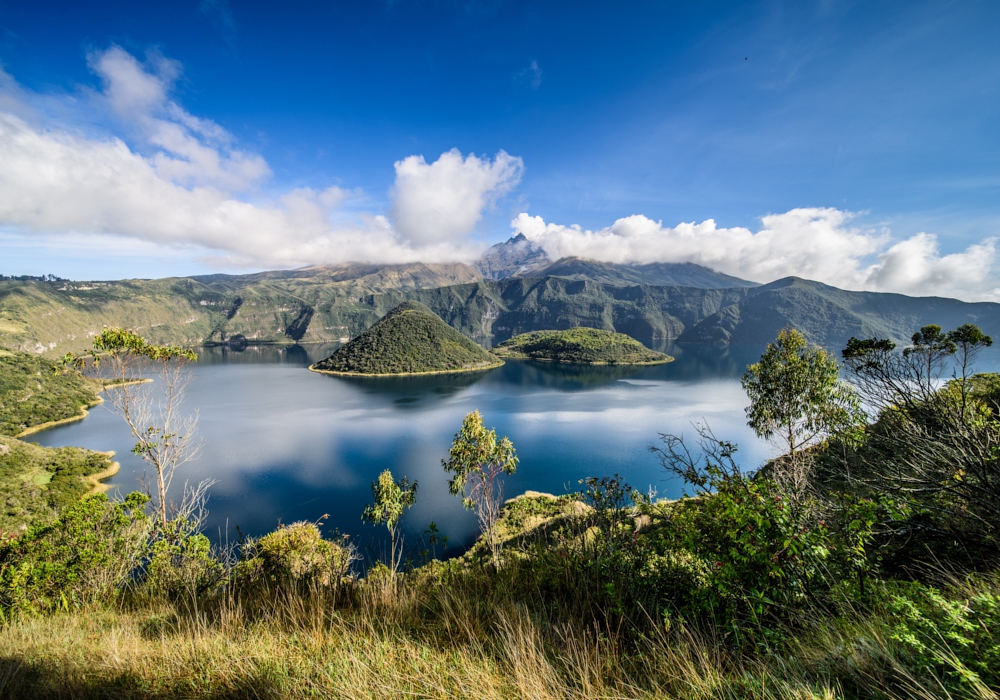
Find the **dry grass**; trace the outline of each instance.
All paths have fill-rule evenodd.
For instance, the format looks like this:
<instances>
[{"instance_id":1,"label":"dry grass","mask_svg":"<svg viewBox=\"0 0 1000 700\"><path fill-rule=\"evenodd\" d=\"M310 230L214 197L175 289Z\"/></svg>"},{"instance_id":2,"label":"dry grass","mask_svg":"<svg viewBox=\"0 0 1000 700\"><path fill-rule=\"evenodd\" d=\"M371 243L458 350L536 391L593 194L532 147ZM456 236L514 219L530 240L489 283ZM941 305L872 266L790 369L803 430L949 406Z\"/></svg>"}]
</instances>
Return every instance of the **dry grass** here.
<instances>
[{"instance_id":1,"label":"dry grass","mask_svg":"<svg viewBox=\"0 0 1000 700\"><path fill-rule=\"evenodd\" d=\"M837 698L833 688L775 678L765 670L736 666L695 637L650 640L645 647L625 652L618 641L594 630L566 623L551 625L533 619L525 609L514 605L495 612L493 626L483 627L457 599L446 599L431 624L418 623L419 601L404 592L389 606L382 589L348 612L325 610L301 598L278 599L268 613L251 622L242 610L226 605L210 621L179 616L170 608L112 612L98 609L11 622L0 629L0 697L65 698L314 698L379 699L414 697L555 700L650 698Z\"/></svg>"}]
</instances>

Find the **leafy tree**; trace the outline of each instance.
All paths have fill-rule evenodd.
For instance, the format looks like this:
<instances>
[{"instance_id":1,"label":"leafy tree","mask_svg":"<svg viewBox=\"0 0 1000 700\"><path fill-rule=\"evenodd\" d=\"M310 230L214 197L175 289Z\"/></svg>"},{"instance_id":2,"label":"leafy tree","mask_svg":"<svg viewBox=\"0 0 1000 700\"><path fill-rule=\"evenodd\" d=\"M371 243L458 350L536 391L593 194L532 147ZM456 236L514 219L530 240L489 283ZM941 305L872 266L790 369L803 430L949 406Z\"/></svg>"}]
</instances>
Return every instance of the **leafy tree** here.
<instances>
[{"instance_id":1,"label":"leafy tree","mask_svg":"<svg viewBox=\"0 0 1000 700\"><path fill-rule=\"evenodd\" d=\"M197 415L184 416L179 412L190 375L186 370L187 362L197 361L197 355L191 350L173 346L161 346L150 344L132 330L121 328L105 328L93 341L93 350L82 356L67 355L62 362L88 368L105 382L105 390L113 410L123 417L137 442L132 451L153 468L155 481L155 496L153 501L163 533L168 532L168 492L177 469L197 456L199 445L192 438L196 430ZM197 487L186 491L177 515L185 520L204 503L205 491L212 482L204 481ZM159 380L159 393L155 395L146 375L150 367Z\"/></svg>"},{"instance_id":2,"label":"leafy tree","mask_svg":"<svg viewBox=\"0 0 1000 700\"><path fill-rule=\"evenodd\" d=\"M965 324L948 333L948 339L956 348L955 356L957 365L956 379L959 383L960 399L960 409L964 417L967 412L969 401L970 377L969 373L983 348L992 346L993 338L984 334L980 328L973 324Z\"/></svg>"},{"instance_id":3,"label":"leafy tree","mask_svg":"<svg viewBox=\"0 0 1000 700\"><path fill-rule=\"evenodd\" d=\"M806 487L807 471L803 451L837 431L855 424L860 414L859 401L851 386L839 379L839 368L835 359L823 349L808 344L804 336L796 329L787 329L780 332L775 341L768 345L759 362L749 366L742 379L742 385L751 402L746 411L748 423L758 436L778 444L785 455L779 462L784 469L782 476L798 489Z\"/></svg>"},{"instance_id":4,"label":"leafy tree","mask_svg":"<svg viewBox=\"0 0 1000 700\"><path fill-rule=\"evenodd\" d=\"M867 402L877 413L877 421L867 429L864 447L853 457L852 480L862 490L878 498L889 497L912 513L897 534L909 544L917 536L927 546L937 542L936 557L960 552L969 562L992 556L1000 534L1000 513L995 505L1000 502L1000 424L988 400L990 382L987 376L969 376L978 352L992 344L992 339L971 323L945 334L937 325L926 325L913 335L911 345L898 352L889 340L851 338L842 356ZM945 384L942 380L950 367L953 379Z\"/></svg>"},{"instance_id":5,"label":"leafy tree","mask_svg":"<svg viewBox=\"0 0 1000 700\"><path fill-rule=\"evenodd\" d=\"M384 524L389 531L391 540L390 563L393 574L397 571L402 555L402 543L399 531L399 522L406 510L414 505L417 488L417 482L410 483L406 477L396 481L388 468L371 484L374 502L365 507L361 519L376 525Z\"/></svg>"},{"instance_id":6,"label":"leafy tree","mask_svg":"<svg viewBox=\"0 0 1000 700\"><path fill-rule=\"evenodd\" d=\"M450 449L448 460L441 460L445 471L454 475L449 484L451 495L462 495L463 504L467 509L476 511L481 531L487 538L494 560L498 560L499 546L494 529L503 505L503 481L498 479L502 473L514 474L519 461L512 443L506 436L498 440L495 430L485 428L481 414L476 410L466 415Z\"/></svg>"}]
</instances>

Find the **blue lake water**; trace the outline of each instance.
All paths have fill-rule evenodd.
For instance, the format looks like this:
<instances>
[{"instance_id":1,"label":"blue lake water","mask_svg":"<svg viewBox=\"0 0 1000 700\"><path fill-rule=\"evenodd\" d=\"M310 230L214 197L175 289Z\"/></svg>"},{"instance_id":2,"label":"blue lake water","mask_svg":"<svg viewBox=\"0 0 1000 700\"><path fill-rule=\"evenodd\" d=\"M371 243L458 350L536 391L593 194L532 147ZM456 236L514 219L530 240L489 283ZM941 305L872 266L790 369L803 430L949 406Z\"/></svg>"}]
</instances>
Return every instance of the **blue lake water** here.
<instances>
[{"instance_id":1,"label":"blue lake water","mask_svg":"<svg viewBox=\"0 0 1000 700\"><path fill-rule=\"evenodd\" d=\"M762 348L664 347L677 360L670 364L637 368L593 367L512 361L489 373L370 379L332 377L307 371L308 364L329 355L335 345L281 348L213 349L202 351L188 388L185 408L199 413L199 435L204 443L198 460L181 468L173 493L178 498L182 482L213 478L207 532L214 539L235 539L238 526L243 535L260 535L283 523L329 516L326 527L356 536L365 547L381 547L383 533L359 520L363 507L371 499L370 484L384 468L419 482L417 502L404 518L404 528L413 542L432 520L456 544L468 544L476 534L476 521L447 490L447 476L440 465L465 414L480 409L487 425L512 439L521 462L517 472L507 480L505 494L509 497L530 489L558 493L579 489L580 478L619 473L636 488L655 487L661 496L677 497L682 485L669 478L648 448L665 432L692 435L691 421L707 420L718 436L739 443L743 464L754 468L774 452L770 446L756 439L744 423L745 398L738 381L748 363L757 360ZM67 445L114 451L123 468L109 483L122 494L139 488L144 463L130 452L133 442L121 419L102 406L95 408L85 420L36 434L31 439L48 446Z\"/></svg>"}]
</instances>

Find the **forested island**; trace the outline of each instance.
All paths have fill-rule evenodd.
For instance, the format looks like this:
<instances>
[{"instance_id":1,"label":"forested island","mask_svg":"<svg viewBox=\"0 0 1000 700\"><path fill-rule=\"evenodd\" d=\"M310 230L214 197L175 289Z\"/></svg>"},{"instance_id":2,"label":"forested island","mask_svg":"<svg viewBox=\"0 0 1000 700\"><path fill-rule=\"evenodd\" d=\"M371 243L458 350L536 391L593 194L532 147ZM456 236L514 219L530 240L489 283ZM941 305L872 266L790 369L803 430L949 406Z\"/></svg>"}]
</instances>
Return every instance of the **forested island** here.
<instances>
[{"instance_id":1,"label":"forested island","mask_svg":"<svg viewBox=\"0 0 1000 700\"><path fill-rule=\"evenodd\" d=\"M367 376L404 375L481 371L501 366L503 362L449 326L425 306L417 302L408 301L395 307L370 328L337 350L329 357L311 366L312 371L333 374Z\"/></svg>"},{"instance_id":2,"label":"forested island","mask_svg":"<svg viewBox=\"0 0 1000 700\"><path fill-rule=\"evenodd\" d=\"M495 432L477 410L465 416L442 463L450 493L478 515L481 536L468 551L440 559L442 538L433 523L416 547L405 548L400 522L423 493L405 476L382 472L357 514L390 534L391 551L364 562L354 541L309 521L283 525L263 536L214 547L200 530L197 499L172 510L165 492L112 499L103 493L60 500L31 524L0 537L0 696L33 698L430 697L620 699L631 698L982 699L1000 694L1000 375L975 373L976 356L994 340L966 323L948 332L933 324L919 328L903 348L885 338L851 338L837 358L791 328L781 332L743 376L749 428L782 449L779 456L761 465L740 465L735 444L700 424L693 439L663 434L653 447L667 476L684 480L687 496L672 501L632 488L619 474L586 476L574 492L557 495L530 493L505 501L499 484L520 467L515 444ZM97 339L110 367L142 360L168 367L195 357L183 350L150 345L130 330L108 329ZM172 469L160 447L180 444L183 434L140 430L137 450L155 477ZM3 474L9 485L31 476L31 464L17 445ZM18 425L37 423L46 415L17 417ZM410 307L393 318L425 315ZM130 405L111 393L115 407Z\"/></svg>"},{"instance_id":3,"label":"forested island","mask_svg":"<svg viewBox=\"0 0 1000 700\"><path fill-rule=\"evenodd\" d=\"M674 360L668 355L648 349L643 344L624 334L592 328L580 327L566 330L544 330L521 334L494 347L492 352L500 358L520 359L587 364L635 365L661 364Z\"/></svg>"}]
</instances>

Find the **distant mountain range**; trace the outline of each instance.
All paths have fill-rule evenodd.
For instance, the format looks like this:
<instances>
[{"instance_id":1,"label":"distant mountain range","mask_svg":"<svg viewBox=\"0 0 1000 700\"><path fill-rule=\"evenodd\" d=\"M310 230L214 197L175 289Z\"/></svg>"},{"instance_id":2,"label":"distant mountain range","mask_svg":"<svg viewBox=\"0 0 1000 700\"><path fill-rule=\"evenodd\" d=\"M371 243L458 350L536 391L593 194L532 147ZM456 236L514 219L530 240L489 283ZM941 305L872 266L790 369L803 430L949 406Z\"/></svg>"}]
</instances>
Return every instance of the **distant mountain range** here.
<instances>
[{"instance_id":1,"label":"distant mountain range","mask_svg":"<svg viewBox=\"0 0 1000 700\"><path fill-rule=\"evenodd\" d=\"M356 337L396 305L408 300L422 302L454 328L487 347L529 330L558 330L583 326L623 332L648 344L658 341L758 345L771 341L782 327L795 326L814 342L832 348L842 347L849 337L887 337L901 343L922 325L935 322L949 329L970 321L1000 339L1000 304L866 292L850 292L807 280L788 278L761 285L690 264L623 265L572 258L551 261L525 237L519 236L494 246L476 263L320 266L242 275L211 275L180 278L86 282L27 280L0 281L0 346L55 356L85 349L103 325L133 327L153 342L189 345L337 341Z\"/></svg>"}]
</instances>

